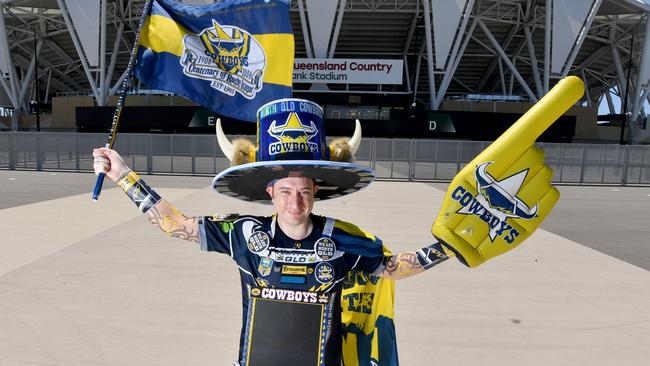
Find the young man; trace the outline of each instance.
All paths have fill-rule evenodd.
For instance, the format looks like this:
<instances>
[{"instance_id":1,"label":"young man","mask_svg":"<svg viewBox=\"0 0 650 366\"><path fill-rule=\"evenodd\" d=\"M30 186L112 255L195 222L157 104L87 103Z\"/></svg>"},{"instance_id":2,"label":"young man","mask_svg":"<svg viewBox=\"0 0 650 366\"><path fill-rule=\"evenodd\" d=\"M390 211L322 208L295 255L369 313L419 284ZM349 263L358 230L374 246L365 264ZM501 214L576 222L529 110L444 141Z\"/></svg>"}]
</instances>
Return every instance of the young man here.
<instances>
[{"instance_id":1,"label":"young man","mask_svg":"<svg viewBox=\"0 0 650 366\"><path fill-rule=\"evenodd\" d=\"M360 190L372 181L372 171L351 162L360 142L360 130L348 141L336 141L328 146L322 133L322 108L306 100L286 99L267 104L258 110L258 140L256 149L250 142L236 141L234 146L224 137L219 123L217 129L219 143L226 156L236 164L216 176L212 185L217 192L248 201L273 204L276 214L270 217L230 215L223 217L188 217L161 197L129 169L116 151L103 148L93 150L95 173L105 172L108 178L118 183L152 223L171 236L198 243L202 250L226 253L237 263L241 277L243 304L243 320L238 364L254 366L293 365L339 366L343 363L362 365L398 365L392 311L393 281L420 273L448 258L439 242L416 251L392 255L378 238L349 223L311 214L315 200L333 198Z\"/></svg>"}]
</instances>

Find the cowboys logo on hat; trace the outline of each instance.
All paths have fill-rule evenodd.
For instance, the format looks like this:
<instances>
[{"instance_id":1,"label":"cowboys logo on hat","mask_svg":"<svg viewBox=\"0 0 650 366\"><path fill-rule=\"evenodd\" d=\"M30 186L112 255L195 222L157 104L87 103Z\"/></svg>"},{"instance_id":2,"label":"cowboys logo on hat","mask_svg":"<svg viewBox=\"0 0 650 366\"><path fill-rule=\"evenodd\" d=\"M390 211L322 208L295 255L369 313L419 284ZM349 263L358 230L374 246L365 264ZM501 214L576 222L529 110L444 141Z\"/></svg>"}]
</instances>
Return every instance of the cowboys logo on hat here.
<instances>
[{"instance_id":1,"label":"cowboys logo on hat","mask_svg":"<svg viewBox=\"0 0 650 366\"><path fill-rule=\"evenodd\" d=\"M289 98L268 102L257 111L257 147L245 139L238 139L231 143L224 134L219 119L216 125L218 144L231 163L231 167L217 174L213 180L213 188L219 193L243 200L264 203L271 203L266 189L267 185L277 179L302 176L314 179L315 183L321 187L314 198L322 200L334 198L355 192L366 187L374 178L374 170L353 163L354 155L361 141L361 127L357 119L355 131L351 139L338 139L327 145L325 139L323 124L323 109L318 105L308 100Z\"/></svg>"}]
</instances>

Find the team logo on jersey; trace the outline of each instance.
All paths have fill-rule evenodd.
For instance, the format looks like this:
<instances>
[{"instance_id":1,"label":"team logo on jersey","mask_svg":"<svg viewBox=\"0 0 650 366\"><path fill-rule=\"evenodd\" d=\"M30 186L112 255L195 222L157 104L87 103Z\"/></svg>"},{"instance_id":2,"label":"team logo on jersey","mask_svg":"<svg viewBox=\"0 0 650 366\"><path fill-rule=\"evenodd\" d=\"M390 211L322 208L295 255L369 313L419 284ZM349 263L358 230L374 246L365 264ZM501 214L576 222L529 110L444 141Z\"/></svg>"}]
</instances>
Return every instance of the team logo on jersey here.
<instances>
[{"instance_id":1,"label":"team logo on jersey","mask_svg":"<svg viewBox=\"0 0 650 366\"><path fill-rule=\"evenodd\" d=\"M266 257L262 257L258 266L258 271L262 277L266 277L271 274L271 272L273 268L274 262L271 258Z\"/></svg>"},{"instance_id":2,"label":"team logo on jersey","mask_svg":"<svg viewBox=\"0 0 650 366\"><path fill-rule=\"evenodd\" d=\"M270 155L298 152L303 153L318 152L319 148L317 143L310 141L318 135L318 130L313 121L308 125L304 125L297 113L291 112L284 123L280 125L274 120L269 127L268 133L278 141L270 143L268 147Z\"/></svg>"},{"instance_id":3,"label":"team logo on jersey","mask_svg":"<svg viewBox=\"0 0 650 366\"><path fill-rule=\"evenodd\" d=\"M268 248L270 241L268 234L262 231L256 231L251 233L251 234L247 241L247 247L250 251L254 253L258 253L262 252Z\"/></svg>"},{"instance_id":4,"label":"team logo on jersey","mask_svg":"<svg viewBox=\"0 0 650 366\"><path fill-rule=\"evenodd\" d=\"M320 259L325 260L329 260L333 258L336 253L336 246L333 240L327 237L324 237L317 240L314 246L314 250L316 254Z\"/></svg>"},{"instance_id":5,"label":"team logo on jersey","mask_svg":"<svg viewBox=\"0 0 650 366\"><path fill-rule=\"evenodd\" d=\"M205 28L197 35L189 34L183 37L184 55L180 60L183 67L183 73L189 77L210 81L210 87L232 97L237 93L248 99L253 99L263 86L263 76L266 65L266 56L261 45L250 33L243 29L232 25L222 25L212 19L212 27Z\"/></svg>"},{"instance_id":6,"label":"team logo on jersey","mask_svg":"<svg viewBox=\"0 0 650 366\"><path fill-rule=\"evenodd\" d=\"M315 277L318 282L322 284L327 284L332 282L334 278L334 268L330 263L326 262L321 262L316 266L315 271Z\"/></svg>"},{"instance_id":7,"label":"team logo on jersey","mask_svg":"<svg viewBox=\"0 0 650 366\"><path fill-rule=\"evenodd\" d=\"M489 236L492 241L502 236L507 243L512 244L520 233L507 222L508 218L524 219L529 220L536 217L538 209L537 203L531 208L521 199L517 195L528 173L528 168L499 181L487 172L487 168L492 162L486 162L477 167L475 173L477 181L478 194L474 195L461 186L456 187L450 196L463 207L456 212L461 214L476 215L489 226Z\"/></svg>"}]
</instances>

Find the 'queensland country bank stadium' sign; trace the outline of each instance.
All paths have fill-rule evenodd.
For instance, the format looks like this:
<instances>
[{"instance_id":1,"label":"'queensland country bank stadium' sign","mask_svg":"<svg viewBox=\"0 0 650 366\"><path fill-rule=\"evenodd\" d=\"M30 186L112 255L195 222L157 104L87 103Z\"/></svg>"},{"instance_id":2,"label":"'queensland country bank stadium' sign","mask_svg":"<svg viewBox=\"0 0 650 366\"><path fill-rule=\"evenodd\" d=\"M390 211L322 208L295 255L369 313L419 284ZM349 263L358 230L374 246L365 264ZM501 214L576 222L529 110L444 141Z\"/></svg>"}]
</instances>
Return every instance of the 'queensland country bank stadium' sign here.
<instances>
[{"instance_id":1,"label":"'queensland country bank stadium' sign","mask_svg":"<svg viewBox=\"0 0 650 366\"><path fill-rule=\"evenodd\" d=\"M320 83L343 84L402 84L403 66L403 60L352 59L313 59L297 58L294 61L293 78L293 83Z\"/></svg>"}]
</instances>

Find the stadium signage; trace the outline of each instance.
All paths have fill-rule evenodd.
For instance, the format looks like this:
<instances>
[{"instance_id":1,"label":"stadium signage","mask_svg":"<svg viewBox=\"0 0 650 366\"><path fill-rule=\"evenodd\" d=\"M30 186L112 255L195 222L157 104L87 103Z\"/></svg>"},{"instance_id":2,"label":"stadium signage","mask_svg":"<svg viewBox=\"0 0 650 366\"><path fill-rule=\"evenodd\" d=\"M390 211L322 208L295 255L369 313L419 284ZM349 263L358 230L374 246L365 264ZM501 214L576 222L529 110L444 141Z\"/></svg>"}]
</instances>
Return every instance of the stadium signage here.
<instances>
[{"instance_id":1,"label":"stadium signage","mask_svg":"<svg viewBox=\"0 0 650 366\"><path fill-rule=\"evenodd\" d=\"M394 84L398 85L402 84L403 66L403 60L357 59L315 59L297 58L294 60L293 79L293 83L321 83L344 84Z\"/></svg>"}]
</instances>

